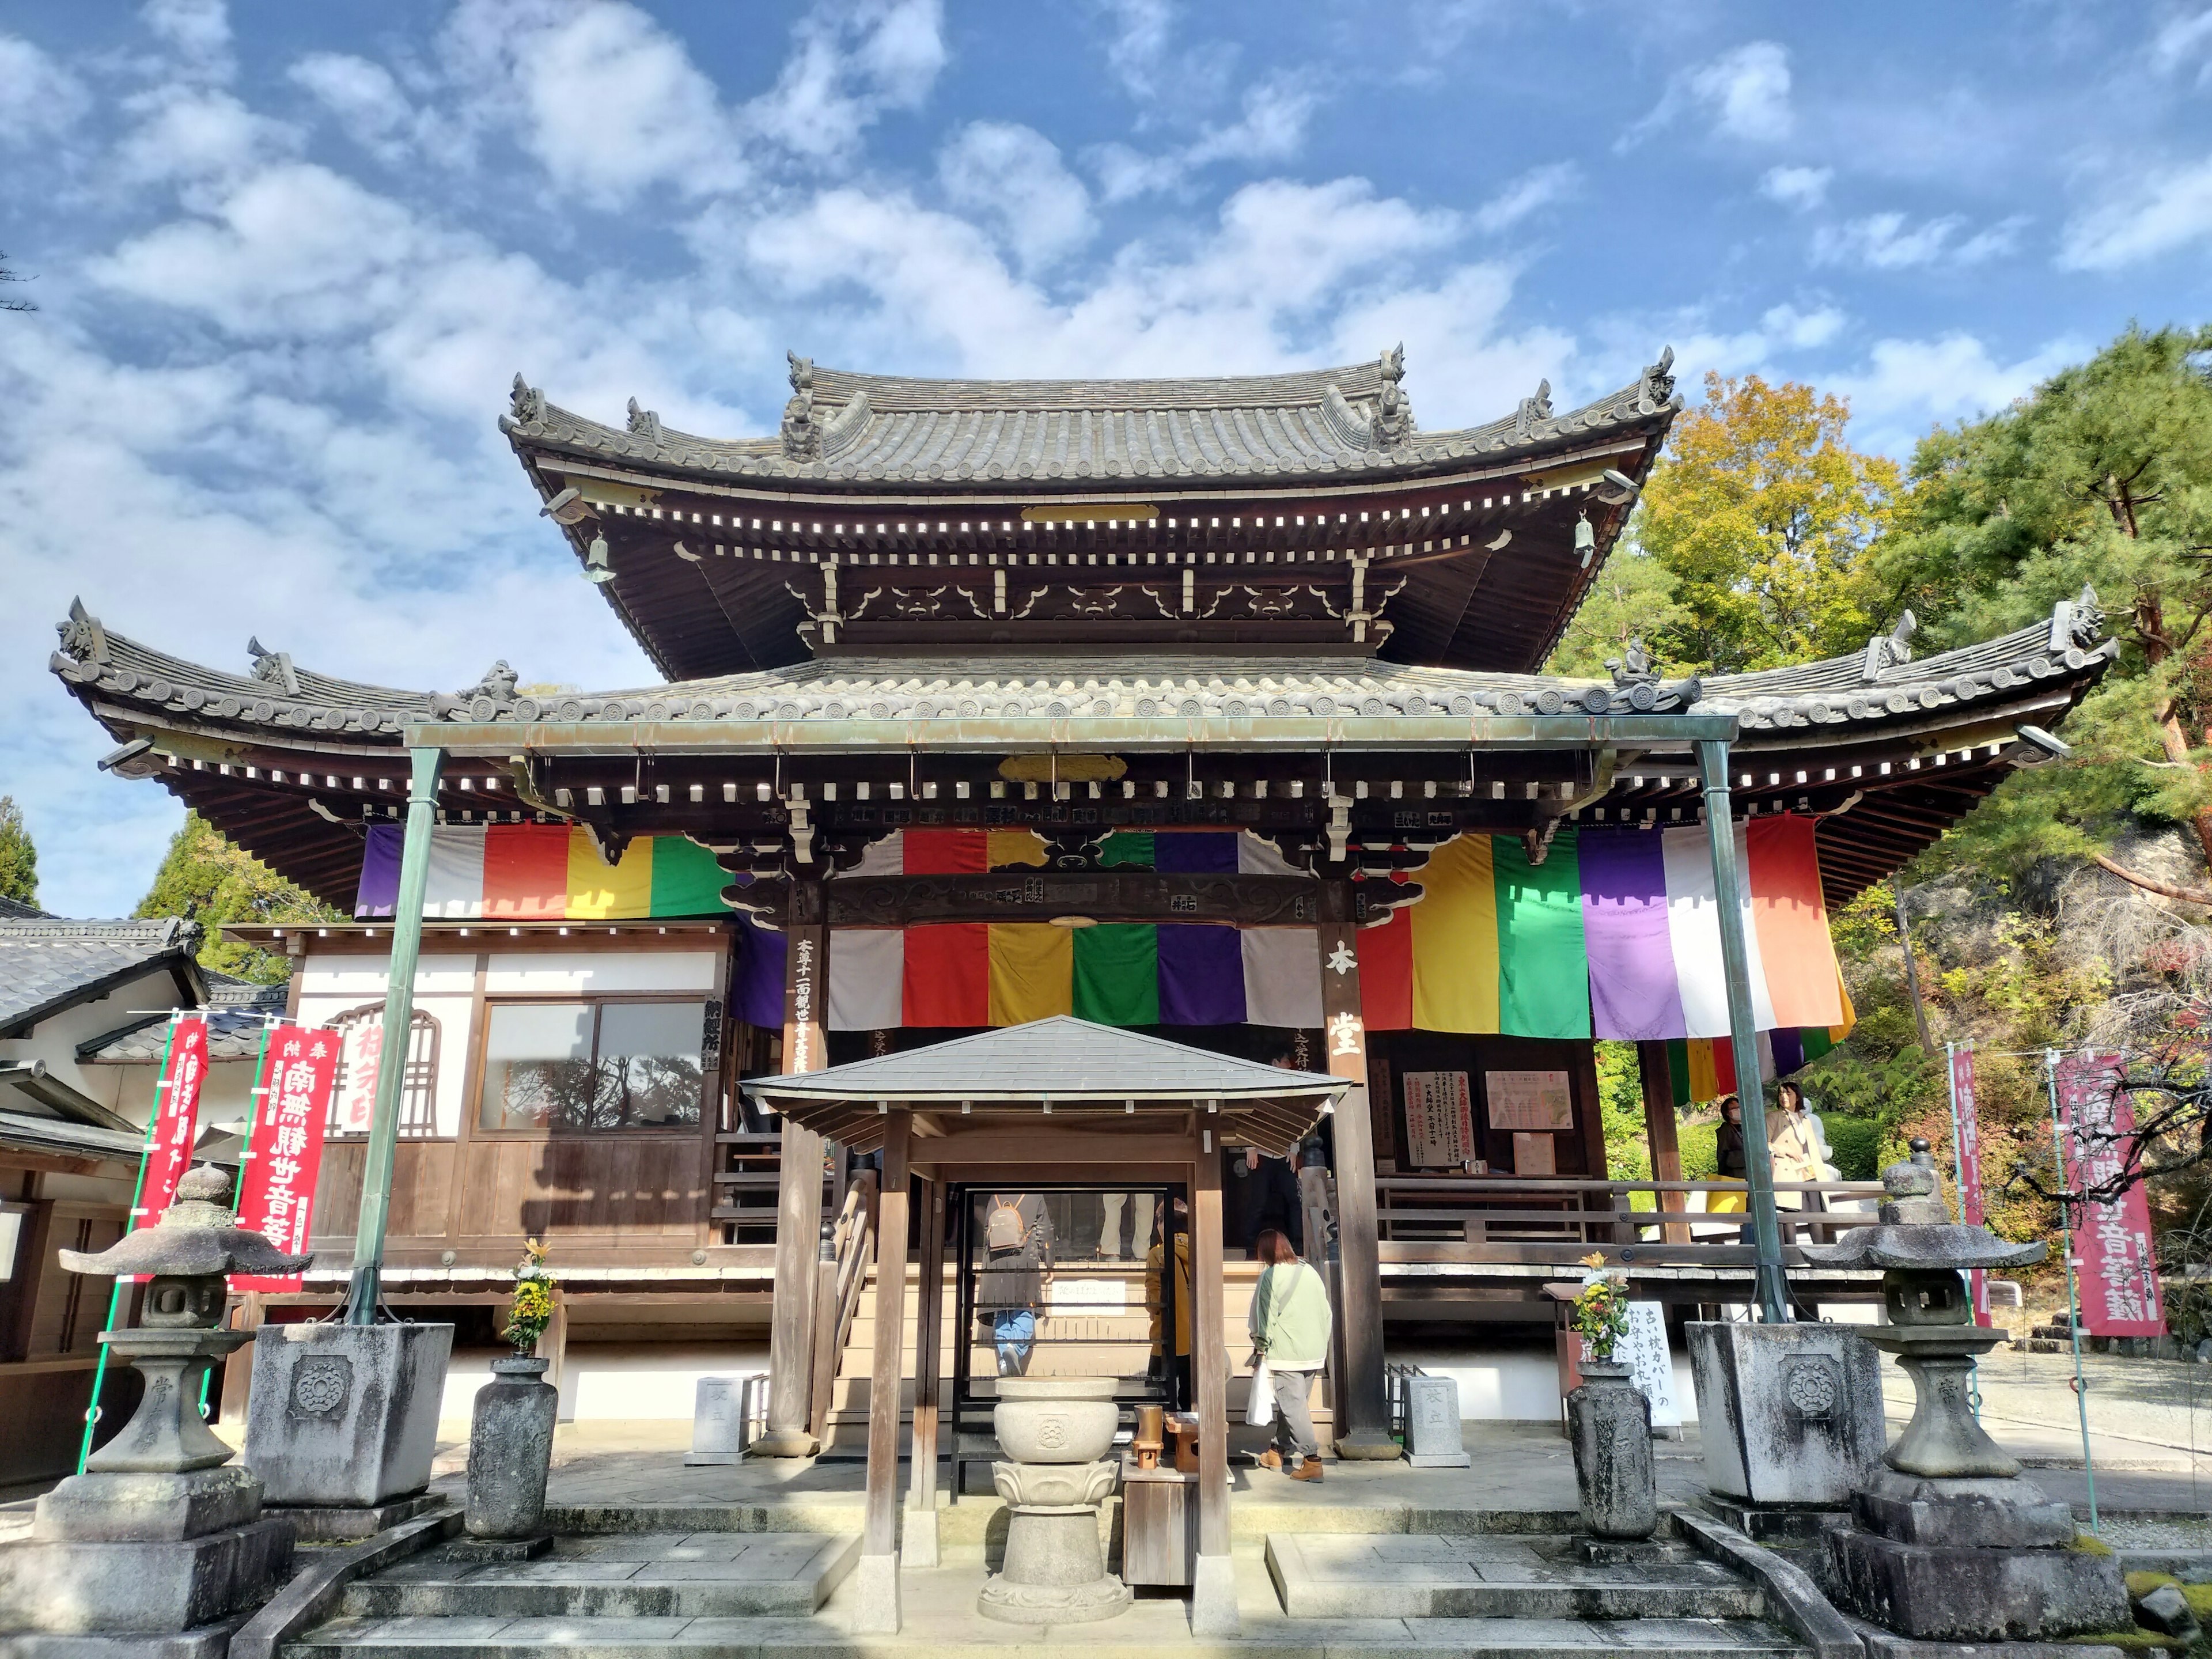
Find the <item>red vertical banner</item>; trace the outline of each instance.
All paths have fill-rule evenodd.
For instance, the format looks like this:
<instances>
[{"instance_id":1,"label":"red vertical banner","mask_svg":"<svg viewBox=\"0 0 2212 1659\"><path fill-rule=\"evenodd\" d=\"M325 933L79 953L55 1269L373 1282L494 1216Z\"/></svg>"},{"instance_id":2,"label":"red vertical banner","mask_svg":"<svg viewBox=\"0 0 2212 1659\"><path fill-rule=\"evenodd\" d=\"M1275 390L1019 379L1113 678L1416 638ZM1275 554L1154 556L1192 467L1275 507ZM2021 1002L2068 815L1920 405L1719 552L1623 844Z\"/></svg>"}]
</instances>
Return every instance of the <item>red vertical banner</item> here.
<instances>
[{"instance_id":1,"label":"red vertical banner","mask_svg":"<svg viewBox=\"0 0 2212 1659\"><path fill-rule=\"evenodd\" d=\"M2165 1333L2146 1194L2138 1182L2116 1199L2080 1206L2073 1237L2084 1325L2093 1335L2155 1336ZM2065 1185L2075 1192L2112 1178L2123 1166L2132 1147L2134 1127L2131 1103L2115 1086L2122 1073L2117 1057L2084 1054L2061 1060L2056 1073Z\"/></svg>"},{"instance_id":2,"label":"red vertical banner","mask_svg":"<svg viewBox=\"0 0 2212 1659\"><path fill-rule=\"evenodd\" d=\"M1968 1224L1981 1224L1986 1218L1981 1183L1981 1166L1974 1061L1971 1047L1954 1049L1951 1060L1957 1139L1957 1173L1962 1218ZM1990 1326L1987 1271L1971 1269L1968 1279L1976 1324Z\"/></svg>"},{"instance_id":3,"label":"red vertical banner","mask_svg":"<svg viewBox=\"0 0 2212 1659\"><path fill-rule=\"evenodd\" d=\"M190 1166L197 1137L198 1108L209 1065L209 1034L205 1019L192 1016L176 1022L172 1030L167 1064L159 1083L145 1170L137 1206L131 1216L131 1231L155 1224L173 1200L179 1182Z\"/></svg>"},{"instance_id":4,"label":"red vertical banner","mask_svg":"<svg viewBox=\"0 0 2212 1659\"><path fill-rule=\"evenodd\" d=\"M305 1254L310 1231L312 1209L340 1045L335 1033L285 1024L274 1030L268 1037L260 1101L246 1156L238 1214L240 1227L261 1233L286 1254ZM302 1287L300 1277L239 1276L230 1279L234 1291L295 1291Z\"/></svg>"}]
</instances>

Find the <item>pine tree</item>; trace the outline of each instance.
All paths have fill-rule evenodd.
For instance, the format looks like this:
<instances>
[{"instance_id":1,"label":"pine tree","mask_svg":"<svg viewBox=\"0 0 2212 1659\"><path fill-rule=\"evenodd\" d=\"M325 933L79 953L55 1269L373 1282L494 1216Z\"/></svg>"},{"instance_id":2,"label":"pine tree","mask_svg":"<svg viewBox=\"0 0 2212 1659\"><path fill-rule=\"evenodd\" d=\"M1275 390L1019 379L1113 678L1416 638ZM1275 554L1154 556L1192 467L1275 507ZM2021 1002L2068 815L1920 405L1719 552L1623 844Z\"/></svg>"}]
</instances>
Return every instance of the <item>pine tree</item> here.
<instances>
[{"instance_id":1,"label":"pine tree","mask_svg":"<svg viewBox=\"0 0 2212 1659\"><path fill-rule=\"evenodd\" d=\"M0 794L0 896L34 905L37 900L36 850L20 808L12 797Z\"/></svg>"},{"instance_id":2,"label":"pine tree","mask_svg":"<svg viewBox=\"0 0 2212 1659\"><path fill-rule=\"evenodd\" d=\"M219 937L219 925L227 922L275 923L341 921L341 914L280 877L234 844L195 812L187 814L136 915L143 917L179 916L202 923L208 935L198 957L203 967L263 983L282 983L289 976L289 959L282 954Z\"/></svg>"}]
</instances>

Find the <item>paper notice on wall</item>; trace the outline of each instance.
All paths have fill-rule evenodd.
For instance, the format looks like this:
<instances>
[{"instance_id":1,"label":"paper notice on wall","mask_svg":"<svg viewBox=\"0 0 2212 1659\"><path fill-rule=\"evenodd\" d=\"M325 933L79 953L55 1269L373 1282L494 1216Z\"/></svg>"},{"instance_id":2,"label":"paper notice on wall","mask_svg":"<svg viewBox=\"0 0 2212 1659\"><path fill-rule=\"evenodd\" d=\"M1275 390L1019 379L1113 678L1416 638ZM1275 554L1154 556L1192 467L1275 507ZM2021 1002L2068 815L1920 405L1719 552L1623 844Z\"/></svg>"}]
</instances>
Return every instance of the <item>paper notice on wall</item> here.
<instances>
[{"instance_id":1,"label":"paper notice on wall","mask_svg":"<svg viewBox=\"0 0 2212 1659\"><path fill-rule=\"evenodd\" d=\"M1459 1168L1478 1155L1473 1131L1469 1075L1465 1071L1408 1072L1403 1074L1407 1134L1407 1163L1417 1168Z\"/></svg>"},{"instance_id":2,"label":"paper notice on wall","mask_svg":"<svg viewBox=\"0 0 2212 1659\"><path fill-rule=\"evenodd\" d=\"M1512 1135L1513 1154L1513 1174L1523 1176L1549 1176L1556 1174L1556 1142L1551 1133L1517 1132Z\"/></svg>"},{"instance_id":3,"label":"paper notice on wall","mask_svg":"<svg viewBox=\"0 0 2212 1659\"><path fill-rule=\"evenodd\" d=\"M1656 1302L1632 1301L1628 1304L1629 1324L1626 1334L1615 1346L1614 1361L1630 1366L1635 1384L1650 1402L1654 1427L1680 1427L1682 1419L1674 1390L1674 1373L1662 1305Z\"/></svg>"},{"instance_id":4,"label":"paper notice on wall","mask_svg":"<svg viewBox=\"0 0 2212 1659\"><path fill-rule=\"evenodd\" d=\"M1118 1313L1127 1308L1129 1281L1122 1279L1088 1278L1075 1279L1056 1276L1046 1286L1048 1307L1059 1311L1095 1310L1103 1313Z\"/></svg>"},{"instance_id":5,"label":"paper notice on wall","mask_svg":"<svg viewBox=\"0 0 2212 1659\"><path fill-rule=\"evenodd\" d=\"M1569 1132L1574 1127L1572 1098L1568 1072L1563 1071L1491 1071L1485 1073L1488 1119L1491 1128L1504 1131Z\"/></svg>"}]
</instances>

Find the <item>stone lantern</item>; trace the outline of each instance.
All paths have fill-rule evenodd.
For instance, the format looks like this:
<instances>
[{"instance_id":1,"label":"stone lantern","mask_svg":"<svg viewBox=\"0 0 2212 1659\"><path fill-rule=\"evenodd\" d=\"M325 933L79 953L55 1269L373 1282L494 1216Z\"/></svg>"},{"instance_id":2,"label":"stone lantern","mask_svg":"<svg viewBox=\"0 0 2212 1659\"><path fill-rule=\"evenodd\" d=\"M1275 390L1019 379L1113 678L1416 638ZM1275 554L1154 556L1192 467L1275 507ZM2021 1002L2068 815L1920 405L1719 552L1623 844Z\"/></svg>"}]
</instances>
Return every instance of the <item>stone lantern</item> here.
<instances>
[{"instance_id":1,"label":"stone lantern","mask_svg":"<svg viewBox=\"0 0 2212 1659\"><path fill-rule=\"evenodd\" d=\"M1974 1324L1961 1276L1966 1271L2024 1267L2043 1259L2045 1245L2006 1243L1982 1227L1948 1221L1926 1140L1913 1140L1910 1159L1886 1169L1879 1225L1850 1229L1832 1247L1803 1247L1805 1256L1826 1266L1881 1269L1887 1322L1862 1331L1870 1343L1895 1356L1915 1385L1915 1413L1872 1479L1852 1493L1854 1527L1826 1534L1832 1578L1851 1611L1910 1638L1949 1641L2030 1640L2129 1627L2127 1593L2112 1557L2075 1549L2072 1510L2020 1477L2021 1465L1984 1432L1971 1410L1972 1362L2006 1340L2004 1332Z\"/></svg>"},{"instance_id":2,"label":"stone lantern","mask_svg":"<svg viewBox=\"0 0 2212 1659\"><path fill-rule=\"evenodd\" d=\"M264 1600L288 1575L294 1540L290 1522L261 1516L261 1485L199 1418L198 1404L208 1372L252 1336L220 1328L229 1273L298 1273L312 1258L283 1254L262 1235L240 1228L224 1201L230 1182L222 1170L204 1164L179 1180L175 1200L155 1225L137 1230L100 1253L58 1252L63 1267L83 1276L149 1278L138 1327L101 1334L110 1354L129 1362L143 1378L143 1399L130 1422L87 1462L85 1473L64 1480L39 1501L30 1540L0 1547L0 1632L128 1638L131 1653L177 1658L220 1651L238 1614Z\"/></svg>"}]
</instances>

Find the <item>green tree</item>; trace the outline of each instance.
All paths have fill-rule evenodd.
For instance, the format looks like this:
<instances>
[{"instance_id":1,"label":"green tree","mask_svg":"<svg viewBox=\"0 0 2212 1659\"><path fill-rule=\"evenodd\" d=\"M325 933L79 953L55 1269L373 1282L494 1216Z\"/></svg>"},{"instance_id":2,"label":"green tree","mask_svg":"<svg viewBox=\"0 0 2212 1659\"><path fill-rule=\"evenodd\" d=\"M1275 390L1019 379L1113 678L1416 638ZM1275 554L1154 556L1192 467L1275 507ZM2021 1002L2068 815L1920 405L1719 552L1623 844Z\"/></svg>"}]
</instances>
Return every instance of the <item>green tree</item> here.
<instances>
[{"instance_id":1,"label":"green tree","mask_svg":"<svg viewBox=\"0 0 2212 1659\"><path fill-rule=\"evenodd\" d=\"M1569 677L1602 679L1607 676L1607 660L1620 660L1632 639L1641 639L1665 672L1683 666L1663 659L1669 637L1687 620L1687 613L1675 600L1674 578L1658 561L1632 543L1617 550L1602 568L1546 665L1545 672Z\"/></svg>"},{"instance_id":2,"label":"green tree","mask_svg":"<svg viewBox=\"0 0 2212 1659\"><path fill-rule=\"evenodd\" d=\"M189 813L173 839L149 892L135 913L141 917L179 916L202 923L208 935L198 957L203 967L263 983L282 983L289 976L289 961L283 954L219 938L219 924L306 922L343 920L340 913L272 872L229 841L197 813Z\"/></svg>"},{"instance_id":3,"label":"green tree","mask_svg":"<svg viewBox=\"0 0 2212 1659\"><path fill-rule=\"evenodd\" d=\"M2207 773L2208 720L2212 714L2212 393L2203 355L2212 351L2212 328L2130 330L2087 362L2063 371L2007 411L1932 434L1917 449L1897 529L1869 563L1891 601L1919 611L1938 642L1960 642L2032 623L2087 586L2094 588L2124 647L2112 672L2067 724L2075 757L2017 775L1942 850L1942 860L1970 859L2017 873L2045 856L2087 858L2147 890L2212 904L2212 889L2172 887L2126 868L2111 855L2112 838L2141 818L2186 825L2212 865L2212 776Z\"/></svg>"},{"instance_id":4,"label":"green tree","mask_svg":"<svg viewBox=\"0 0 2212 1659\"><path fill-rule=\"evenodd\" d=\"M0 795L0 896L34 905L37 900L36 849L26 825L21 810L11 796Z\"/></svg>"},{"instance_id":5,"label":"green tree","mask_svg":"<svg viewBox=\"0 0 2212 1659\"><path fill-rule=\"evenodd\" d=\"M1802 384L1706 376L1705 404L1677 421L1665 455L1645 485L1632 530L1641 547L1671 579L1679 616L1652 642L1665 657L1725 672L1756 669L1850 653L1878 629L1881 591L1871 579L1864 555L1888 524L1899 478L1893 462L1854 451L1844 441L1849 405Z\"/></svg>"}]
</instances>

